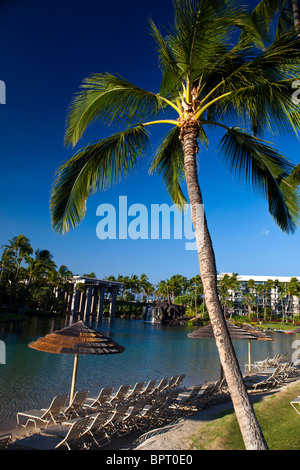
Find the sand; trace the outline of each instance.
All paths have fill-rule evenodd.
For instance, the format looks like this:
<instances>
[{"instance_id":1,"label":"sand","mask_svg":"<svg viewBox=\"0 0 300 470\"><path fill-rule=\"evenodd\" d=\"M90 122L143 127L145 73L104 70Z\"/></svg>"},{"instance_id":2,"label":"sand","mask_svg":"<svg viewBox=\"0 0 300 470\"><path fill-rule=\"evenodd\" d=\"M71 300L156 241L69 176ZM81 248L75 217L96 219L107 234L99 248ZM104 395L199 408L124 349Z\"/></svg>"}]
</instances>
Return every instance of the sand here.
<instances>
[{"instance_id":1,"label":"sand","mask_svg":"<svg viewBox=\"0 0 300 470\"><path fill-rule=\"evenodd\" d=\"M144 434L135 431L120 437L111 440L109 444L101 448L103 451L122 450L135 450L139 451L146 450L163 451L168 450L170 451L189 450L192 442L192 435L199 430L200 427L217 418L224 413L233 411L233 406L230 398L223 399L220 402L189 415L180 417L173 423L150 431ZM0 434L11 433L13 442L8 449L15 450L19 449L18 441L39 431L32 425L22 428L13 427L0 430ZM268 393L258 393L253 395L249 395L252 402L264 400L271 394L276 393L290 386L300 383L299 379L289 384Z\"/></svg>"}]
</instances>

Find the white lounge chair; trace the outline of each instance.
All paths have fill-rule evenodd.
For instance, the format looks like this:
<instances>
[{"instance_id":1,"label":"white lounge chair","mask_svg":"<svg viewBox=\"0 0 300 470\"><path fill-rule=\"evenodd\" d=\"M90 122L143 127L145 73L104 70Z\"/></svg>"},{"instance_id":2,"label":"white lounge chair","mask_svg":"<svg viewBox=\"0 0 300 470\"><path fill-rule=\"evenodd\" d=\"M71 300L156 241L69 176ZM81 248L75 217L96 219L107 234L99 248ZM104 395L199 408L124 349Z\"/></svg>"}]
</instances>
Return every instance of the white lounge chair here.
<instances>
[{"instance_id":1,"label":"white lounge chair","mask_svg":"<svg viewBox=\"0 0 300 470\"><path fill-rule=\"evenodd\" d=\"M158 384L155 389L154 393L160 393L167 389L168 387L169 379L167 378L163 378Z\"/></svg>"},{"instance_id":2,"label":"white lounge chair","mask_svg":"<svg viewBox=\"0 0 300 470\"><path fill-rule=\"evenodd\" d=\"M300 396L297 397L290 402L291 405L298 414L300 415Z\"/></svg>"},{"instance_id":3,"label":"white lounge chair","mask_svg":"<svg viewBox=\"0 0 300 470\"><path fill-rule=\"evenodd\" d=\"M83 409L83 405L88 395L89 391L76 391L73 398L72 402L63 410L62 411L63 413L66 418L71 418L74 414L79 417L79 412L82 407Z\"/></svg>"},{"instance_id":4,"label":"white lounge chair","mask_svg":"<svg viewBox=\"0 0 300 470\"><path fill-rule=\"evenodd\" d=\"M202 391L203 393L202 385L197 385L195 386L194 386L188 391L183 392L179 393L174 403L174 406L177 407L184 406L192 404L194 400L198 398L200 395L200 391Z\"/></svg>"},{"instance_id":5,"label":"white lounge chair","mask_svg":"<svg viewBox=\"0 0 300 470\"><path fill-rule=\"evenodd\" d=\"M71 450L71 445L79 441L86 430L89 424L90 418L82 418L74 421L72 425L66 429L66 434L63 438L58 435L53 434L53 435L40 434L34 435L30 437L18 440L18 445L24 448L36 450L54 450L59 448L63 446L66 446L68 450ZM82 446L85 446L84 442Z\"/></svg>"},{"instance_id":6,"label":"white lounge chair","mask_svg":"<svg viewBox=\"0 0 300 470\"><path fill-rule=\"evenodd\" d=\"M145 382L138 382L134 385L133 389L129 390L127 394L124 397L125 400L129 400L131 401L135 399L139 396L143 389L145 385Z\"/></svg>"},{"instance_id":7,"label":"white lounge chair","mask_svg":"<svg viewBox=\"0 0 300 470\"><path fill-rule=\"evenodd\" d=\"M110 440L110 432L111 428L110 423L111 423L116 412L112 410L108 410L106 411L102 411L94 415L90 415L90 422L88 427L84 433L82 437L85 439L86 436L89 435L91 436L95 444L99 447L103 446L104 444L108 444Z\"/></svg>"},{"instance_id":8,"label":"white lounge chair","mask_svg":"<svg viewBox=\"0 0 300 470\"><path fill-rule=\"evenodd\" d=\"M145 388L141 391L140 396L148 396L152 394L155 391L156 385L158 381L157 379L153 379L149 381Z\"/></svg>"},{"instance_id":9,"label":"white lounge chair","mask_svg":"<svg viewBox=\"0 0 300 470\"><path fill-rule=\"evenodd\" d=\"M89 420L87 427L83 431L81 435L81 439L87 444L87 436L91 436L94 442L100 447L100 436L94 437L101 432L101 441L105 441L105 443L108 443L110 439L106 429L113 417L116 411L110 410L105 410L107 411L102 411L86 416ZM47 428L47 434L52 434L58 437L65 437L68 432L70 427L77 421L83 418L75 418L68 420L64 421L61 425L51 426ZM87 445L84 447L88 447Z\"/></svg>"},{"instance_id":10,"label":"white lounge chair","mask_svg":"<svg viewBox=\"0 0 300 470\"><path fill-rule=\"evenodd\" d=\"M62 396L58 396L54 397L50 405L47 409L34 409L17 413L17 425L25 427L30 422L34 423L37 428L38 423L42 425L45 424L46 426L52 421L55 423L65 406L68 399L68 395L64 395ZM22 424L21 421L24 417L26 421L26 424Z\"/></svg>"},{"instance_id":11,"label":"white lounge chair","mask_svg":"<svg viewBox=\"0 0 300 470\"><path fill-rule=\"evenodd\" d=\"M97 408L102 406L105 402L109 400L113 392L114 388L110 387L111 388L102 388L99 393L97 397L87 397L85 403L84 401L84 406L90 408Z\"/></svg>"},{"instance_id":12,"label":"white lounge chair","mask_svg":"<svg viewBox=\"0 0 300 470\"><path fill-rule=\"evenodd\" d=\"M121 402L122 399L126 396L130 389L130 385L121 385L116 393L111 395L111 397L106 401L105 406L112 407L116 406L117 404Z\"/></svg>"}]
</instances>

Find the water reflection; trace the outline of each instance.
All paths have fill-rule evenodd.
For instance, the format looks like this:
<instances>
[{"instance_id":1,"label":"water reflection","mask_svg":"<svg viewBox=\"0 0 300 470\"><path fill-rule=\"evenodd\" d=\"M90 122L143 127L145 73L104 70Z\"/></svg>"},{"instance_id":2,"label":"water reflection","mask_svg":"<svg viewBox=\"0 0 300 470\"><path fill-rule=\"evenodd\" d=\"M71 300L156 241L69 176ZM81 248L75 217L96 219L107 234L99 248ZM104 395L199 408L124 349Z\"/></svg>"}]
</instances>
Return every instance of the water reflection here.
<instances>
[{"instance_id":1,"label":"water reflection","mask_svg":"<svg viewBox=\"0 0 300 470\"><path fill-rule=\"evenodd\" d=\"M97 394L102 387L109 386L117 387L124 383L132 384L141 380L147 381L151 379L182 373L187 374L184 383L187 386L219 378L220 368L218 354L214 341L206 339L190 339L186 336L194 328L155 325L134 320L115 319L111 321L104 318L99 320L90 319L84 322L90 327L98 330L115 340L126 348L122 354L97 356L80 356L77 380L77 389L87 389L92 394ZM46 318L32 317L18 323L0 324L0 339L6 343L6 365L0 365L0 425L15 422L16 411L47 406L52 398L58 394L69 393L73 366L73 355L45 353L28 348L28 343L38 338L72 323L69 318ZM291 346L294 336L277 333L273 333L274 342L252 341L252 361L259 360L277 353L293 352ZM248 341L234 341L234 346L242 368L248 361Z\"/></svg>"}]
</instances>

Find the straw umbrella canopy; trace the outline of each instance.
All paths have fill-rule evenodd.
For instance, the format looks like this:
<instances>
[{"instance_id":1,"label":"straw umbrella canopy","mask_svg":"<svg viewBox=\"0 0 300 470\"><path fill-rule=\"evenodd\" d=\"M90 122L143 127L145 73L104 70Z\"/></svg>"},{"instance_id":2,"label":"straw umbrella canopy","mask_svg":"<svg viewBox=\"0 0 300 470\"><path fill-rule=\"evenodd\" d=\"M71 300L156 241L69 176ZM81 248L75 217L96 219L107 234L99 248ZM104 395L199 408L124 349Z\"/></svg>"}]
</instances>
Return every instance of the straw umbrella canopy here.
<instances>
[{"instance_id":1,"label":"straw umbrella canopy","mask_svg":"<svg viewBox=\"0 0 300 470\"><path fill-rule=\"evenodd\" d=\"M55 331L40 338L36 341L29 343L30 348L45 352L61 354L75 354L74 361L73 372L70 396L70 402L72 401L75 390L78 366L79 355L86 354L91 354L100 355L122 353L125 349L125 348L96 330L87 327L81 320L71 325L60 330Z\"/></svg>"},{"instance_id":2,"label":"straw umbrella canopy","mask_svg":"<svg viewBox=\"0 0 300 470\"><path fill-rule=\"evenodd\" d=\"M244 329L230 322L226 321L226 323L230 336L232 340L248 340L248 352L249 366L249 370L251 370L251 340L257 340L258 338L254 333L250 333ZM191 338L215 339L211 322L209 324L193 332L188 334L188 337ZM221 376L222 374L222 368L221 370Z\"/></svg>"},{"instance_id":3,"label":"straw umbrella canopy","mask_svg":"<svg viewBox=\"0 0 300 470\"><path fill-rule=\"evenodd\" d=\"M273 341L275 340L264 331L260 328L249 324L243 324L242 327L244 329L250 333L256 336L257 336L257 340L269 341Z\"/></svg>"}]
</instances>

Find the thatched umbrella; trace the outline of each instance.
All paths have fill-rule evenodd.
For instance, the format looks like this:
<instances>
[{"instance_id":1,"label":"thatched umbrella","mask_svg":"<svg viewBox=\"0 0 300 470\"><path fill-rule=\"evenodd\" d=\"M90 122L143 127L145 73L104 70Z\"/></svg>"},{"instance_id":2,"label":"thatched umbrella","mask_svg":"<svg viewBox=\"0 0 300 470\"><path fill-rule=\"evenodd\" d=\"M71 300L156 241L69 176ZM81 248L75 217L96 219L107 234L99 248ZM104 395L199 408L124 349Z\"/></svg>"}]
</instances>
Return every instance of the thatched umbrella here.
<instances>
[{"instance_id":1,"label":"thatched umbrella","mask_svg":"<svg viewBox=\"0 0 300 470\"><path fill-rule=\"evenodd\" d=\"M241 327L250 333L256 336L257 336L257 340L270 341L274 341L274 339L270 336L262 329L258 327L248 324L242 324Z\"/></svg>"},{"instance_id":2,"label":"thatched umbrella","mask_svg":"<svg viewBox=\"0 0 300 470\"><path fill-rule=\"evenodd\" d=\"M248 332L244 329L230 322L226 321L227 329L228 327L229 334L232 340L248 340L248 352L249 366L249 370L251 370L251 340L257 340L258 338L256 335ZM215 339L212 326L209 322L209 324L193 332L188 334L189 339L190 338ZM221 370L221 376L223 373L222 368Z\"/></svg>"},{"instance_id":3,"label":"thatched umbrella","mask_svg":"<svg viewBox=\"0 0 300 470\"><path fill-rule=\"evenodd\" d=\"M244 329L253 335L256 336L258 341L274 341L274 339L263 331L263 330L258 327L248 324L243 324L242 327ZM249 340L249 372L251 372L251 340Z\"/></svg>"},{"instance_id":4,"label":"thatched umbrella","mask_svg":"<svg viewBox=\"0 0 300 470\"><path fill-rule=\"evenodd\" d=\"M86 326L82 321L78 321L78 322L40 338L36 341L29 344L29 347L37 350L51 353L68 354L75 354L72 381L70 396L70 403L72 400L74 395L77 375L79 354L96 354L98 355L122 353L125 348L99 332Z\"/></svg>"}]
</instances>

